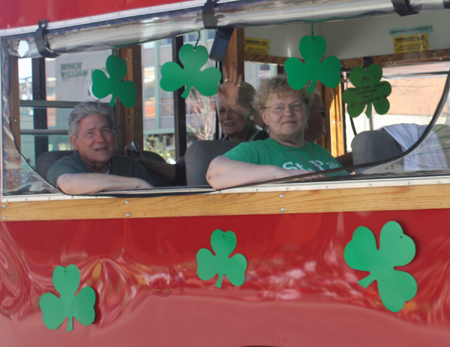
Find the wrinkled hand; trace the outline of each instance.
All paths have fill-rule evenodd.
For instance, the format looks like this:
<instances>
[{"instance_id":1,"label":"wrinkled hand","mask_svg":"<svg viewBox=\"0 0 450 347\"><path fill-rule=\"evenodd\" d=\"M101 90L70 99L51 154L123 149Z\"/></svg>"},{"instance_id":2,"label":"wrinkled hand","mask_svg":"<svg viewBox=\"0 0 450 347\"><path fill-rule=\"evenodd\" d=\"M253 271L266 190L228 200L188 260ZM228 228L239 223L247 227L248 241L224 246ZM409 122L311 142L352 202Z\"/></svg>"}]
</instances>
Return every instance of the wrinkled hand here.
<instances>
[{"instance_id":1,"label":"wrinkled hand","mask_svg":"<svg viewBox=\"0 0 450 347\"><path fill-rule=\"evenodd\" d=\"M250 103L243 104L239 102L240 85L242 84L242 75L238 75L236 64L232 64L230 68L230 74L228 74L228 71L224 65L223 70L224 83L219 88L217 93L220 99L222 105L229 108L238 113L244 117L249 116L252 109ZM254 116L250 120L255 124L259 126L264 129L265 125L262 119L260 112L254 110L251 116Z\"/></svg>"},{"instance_id":2,"label":"wrinkled hand","mask_svg":"<svg viewBox=\"0 0 450 347\"><path fill-rule=\"evenodd\" d=\"M239 87L242 82L242 75L238 75L237 68L233 63L230 68L230 74L228 75L227 67L223 66L223 72L224 82L219 89L217 93L223 106L228 107L235 111L239 112L238 108L240 103L238 102L239 96Z\"/></svg>"}]
</instances>

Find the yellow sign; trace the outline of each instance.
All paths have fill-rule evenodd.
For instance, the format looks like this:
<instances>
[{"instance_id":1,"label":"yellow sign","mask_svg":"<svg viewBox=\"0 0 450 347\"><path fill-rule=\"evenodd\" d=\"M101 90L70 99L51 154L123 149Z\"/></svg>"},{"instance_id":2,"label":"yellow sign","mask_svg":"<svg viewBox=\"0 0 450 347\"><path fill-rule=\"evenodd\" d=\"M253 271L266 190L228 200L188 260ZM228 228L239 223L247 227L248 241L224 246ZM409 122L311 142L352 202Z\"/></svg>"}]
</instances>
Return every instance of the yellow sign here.
<instances>
[{"instance_id":1,"label":"yellow sign","mask_svg":"<svg viewBox=\"0 0 450 347\"><path fill-rule=\"evenodd\" d=\"M429 46L428 45L428 34L418 34L414 35L411 35L394 37L394 53L405 53L412 52L427 51Z\"/></svg>"},{"instance_id":2,"label":"yellow sign","mask_svg":"<svg viewBox=\"0 0 450 347\"><path fill-rule=\"evenodd\" d=\"M269 54L270 48L270 40L262 39L249 38L245 38L244 44L245 42L244 52L247 54L261 55L265 55L267 56L271 54Z\"/></svg>"}]
</instances>

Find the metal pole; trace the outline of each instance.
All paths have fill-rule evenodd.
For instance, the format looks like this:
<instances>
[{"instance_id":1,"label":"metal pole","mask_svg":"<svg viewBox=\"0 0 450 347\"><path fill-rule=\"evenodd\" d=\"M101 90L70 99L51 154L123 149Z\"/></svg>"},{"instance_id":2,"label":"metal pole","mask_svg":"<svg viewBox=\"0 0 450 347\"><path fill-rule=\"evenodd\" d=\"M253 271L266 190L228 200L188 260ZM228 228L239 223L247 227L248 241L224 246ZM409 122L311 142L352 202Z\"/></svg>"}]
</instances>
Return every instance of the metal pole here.
<instances>
[{"instance_id":1,"label":"metal pole","mask_svg":"<svg viewBox=\"0 0 450 347\"><path fill-rule=\"evenodd\" d=\"M154 68L155 80L154 87L155 109L155 129L160 129L161 109L160 88L159 84L160 78L160 66L159 68L160 62L160 42L155 40L154 45Z\"/></svg>"},{"instance_id":2,"label":"metal pole","mask_svg":"<svg viewBox=\"0 0 450 347\"><path fill-rule=\"evenodd\" d=\"M186 103L185 99L181 97L184 90L181 88L174 92L174 108L175 142L175 149L176 159L178 159L184 155L187 147L186 114ZM183 36L182 36L172 38L172 55L173 61L181 65L181 63L178 57L178 53L184 42Z\"/></svg>"},{"instance_id":3,"label":"metal pole","mask_svg":"<svg viewBox=\"0 0 450 347\"><path fill-rule=\"evenodd\" d=\"M33 98L35 100L46 100L46 79L45 62L45 58L33 58L32 61L32 70L33 82L32 80ZM47 111L44 107L43 109L33 108L33 129L47 129ZM43 153L48 151L48 142L49 144L48 136L35 136L34 140L35 146L35 160Z\"/></svg>"}]
</instances>

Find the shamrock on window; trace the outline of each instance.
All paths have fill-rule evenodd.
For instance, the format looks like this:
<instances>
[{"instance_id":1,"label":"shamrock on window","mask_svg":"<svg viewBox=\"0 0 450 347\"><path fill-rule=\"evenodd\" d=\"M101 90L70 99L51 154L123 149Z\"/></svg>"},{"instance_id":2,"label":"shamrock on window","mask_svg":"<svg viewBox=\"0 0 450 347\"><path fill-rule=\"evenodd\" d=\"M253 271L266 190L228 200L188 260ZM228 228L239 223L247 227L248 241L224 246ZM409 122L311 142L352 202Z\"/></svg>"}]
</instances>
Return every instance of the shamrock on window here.
<instances>
[{"instance_id":1,"label":"shamrock on window","mask_svg":"<svg viewBox=\"0 0 450 347\"><path fill-rule=\"evenodd\" d=\"M206 281L218 274L218 278L215 286L219 288L222 286L222 281L224 274L234 286L241 286L245 280L245 272L247 268L247 259L241 254L237 254L231 257L229 257L236 247L236 235L231 231L224 232L218 228L212 233L210 243L216 255L214 255L209 249L203 248L198 251L196 256L198 265L197 269L197 273L200 279Z\"/></svg>"},{"instance_id":2,"label":"shamrock on window","mask_svg":"<svg viewBox=\"0 0 450 347\"><path fill-rule=\"evenodd\" d=\"M126 81L122 82L122 79L127 75L127 68L126 61L111 54L106 61L106 68L110 77L108 78L102 70L94 70L92 74L92 93L96 98L101 99L106 97L111 94L112 94L111 100L109 104L112 108L114 106L116 97L118 97L124 106L131 108L135 106L135 98L137 93L137 89L135 85L132 81Z\"/></svg>"},{"instance_id":3,"label":"shamrock on window","mask_svg":"<svg viewBox=\"0 0 450 347\"><path fill-rule=\"evenodd\" d=\"M168 62L163 65L161 69L161 73L162 77L160 83L161 88L166 91L174 91L185 85L186 87L182 95L183 98L187 98L192 87L195 87L199 93L205 96L211 96L217 93L218 85L222 76L221 72L213 66L200 71L200 68L207 63L208 57L208 50L203 46L199 46L195 47L189 44L182 46L179 52L179 58L184 68L174 62Z\"/></svg>"},{"instance_id":4,"label":"shamrock on window","mask_svg":"<svg viewBox=\"0 0 450 347\"><path fill-rule=\"evenodd\" d=\"M288 84L294 89L298 90L304 88L311 80L311 83L307 90L309 92L313 91L318 80L327 87L334 88L338 86L341 80L340 72L341 68L341 64L338 58L332 56L325 58L321 63L321 60L325 53L327 47L325 39L321 36L305 36L300 40L299 47L299 51L304 59L304 63L297 58L293 57L286 60L285 65L285 69L288 76Z\"/></svg>"},{"instance_id":5,"label":"shamrock on window","mask_svg":"<svg viewBox=\"0 0 450 347\"><path fill-rule=\"evenodd\" d=\"M381 82L380 81L382 77L382 68L377 64L371 64L366 71L361 67L355 67L350 74L350 82L357 88L349 88L343 92L343 99L346 104L347 102L347 111L351 117L358 117L363 111L366 106L366 115L369 119L372 114L372 104L378 114L383 115L387 113L390 107L389 101L387 99L391 92L391 87L390 83L385 81Z\"/></svg>"},{"instance_id":6,"label":"shamrock on window","mask_svg":"<svg viewBox=\"0 0 450 347\"><path fill-rule=\"evenodd\" d=\"M387 309L393 312L397 312L402 309L406 301L410 300L417 294L417 283L413 276L409 273L397 270L393 267L403 266L409 264L413 259L415 255L415 245L413 240L404 234L400 225L394 221L390 221L383 226L380 235L380 247L378 250L376 240L374 234L367 228L362 226L357 228L354 233L352 240L347 245L344 252L344 257L347 265L356 270L365 271L369 271L370 275L357 282L366 289L373 281L377 281L379 294L382 302Z\"/></svg>"},{"instance_id":7,"label":"shamrock on window","mask_svg":"<svg viewBox=\"0 0 450 347\"><path fill-rule=\"evenodd\" d=\"M61 266L57 266L54 271L52 277L54 286L56 290L60 295L59 297L51 293L46 293L42 295L39 301L39 305L43 314L44 325L48 328L53 330L59 328L67 317L68 319L67 331L73 330L73 318L75 317L81 324L86 325L92 324L95 318L95 311L94 306L96 299L95 291L90 287L86 287L80 290L77 296L75 295L80 284L80 274L78 268L74 265L70 265L65 268Z\"/></svg>"}]
</instances>

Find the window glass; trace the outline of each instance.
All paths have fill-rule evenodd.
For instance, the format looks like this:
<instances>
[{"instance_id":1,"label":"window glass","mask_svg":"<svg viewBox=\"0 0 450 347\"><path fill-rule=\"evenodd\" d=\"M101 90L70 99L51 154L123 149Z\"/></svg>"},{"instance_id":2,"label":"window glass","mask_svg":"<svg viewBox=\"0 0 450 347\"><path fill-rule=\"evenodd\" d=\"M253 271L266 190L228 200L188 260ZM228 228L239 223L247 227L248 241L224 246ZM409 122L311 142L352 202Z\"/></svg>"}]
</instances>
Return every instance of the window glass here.
<instances>
[{"instance_id":1,"label":"window glass","mask_svg":"<svg viewBox=\"0 0 450 347\"><path fill-rule=\"evenodd\" d=\"M29 164L34 168L36 167L36 159L43 153L49 151L64 150L68 150L72 149L67 132L67 125L61 128L58 128L55 123L56 117L56 108L25 107L21 107L21 153ZM48 132L44 133L46 129L35 129L34 122L35 115L41 112L47 112ZM60 117L64 117L67 119L72 109L58 109L57 111Z\"/></svg>"},{"instance_id":2,"label":"window glass","mask_svg":"<svg viewBox=\"0 0 450 347\"><path fill-rule=\"evenodd\" d=\"M19 80L20 96L20 100L32 100L33 96L32 95L32 61L29 57L24 59L19 59Z\"/></svg>"},{"instance_id":3,"label":"window glass","mask_svg":"<svg viewBox=\"0 0 450 347\"><path fill-rule=\"evenodd\" d=\"M423 125L429 124L441 95L445 82L446 76L442 74L426 74L426 70L433 69L432 73L442 71L444 74L447 68L446 64L441 63L437 64L424 64L415 66L391 68L387 69L383 68L384 76L382 81L387 81L391 84L392 90L391 94L388 98L390 105L389 112L385 115L378 115L373 108L373 117L367 118L364 114L352 119L346 112L346 122L347 150L351 150L351 142L354 137L354 133L351 126L351 121L353 121L357 133L364 131L378 129L382 127L397 124L411 123ZM444 108L443 112L439 118L438 123L445 123L448 115L448 109ZM350 82L345 84L345 88L353 87ZM410 71L406 74L402 72Z\"/></svg>"},{"instance_id":4,"label":"window glass","mask_svg":"<svg viewBox=\"0 0 450 347\"><path fill-rule=\"evenodd\" d=\"M207 97L202 95L193 88L189 96L186 100L187 126L189 134L188 138L188 142L191 143L198 140L213 140L216 129L216 112L215 108L216 106L215 97Z\"/></svg>"},{"instance_id":5,"label":"window glass","mask_svg":"<svg viewBox=\"0 0 450 347\"><path fill-rule=\"evenodd\" d=\"M265 64L246 61L244 69L245 69L245 81L253 86L256 90L259 88L260 82L263 79L269 78L277 75L277 65L273 64Z\"/></svg>"},{"instance_id":6,"label":"window glass","mask_svg":"<svg viewBox=\"0 0 450 347\"><path fill-rule=\"evenodd\" d=\"M95 99L90 92L92 70L98 69L105 70L105 61L111 50L64 55L55 59L45 59L46 77L46 101L54 103L45 106L34 104L32 83L33 79L32 64L30 59L21 59L19 65L19 70L21 129L21 149L24 159L12 156L18 152L11 146L15 153L3 155L8 166L16 160L17 176L14 170L6 171L5 180L9 190L14 191L36 178L27 165L36 168L36 158L45 151L64 150L71 149L67 133L67 120L72 107L56 105L61 102L71 102L76 103ZM409 146L413 145L423 132L430 121L443 89L445 77L437 72L447 72L449 63L423 64L415 66L385 68L383 80L391 82L392 92L388 99L391 105L389 112L385 115L374 114L370 119L362 115L352 120L346 114L346 147L355 154L355 149L350 146L356 134L394 125L411 125L417 130L415 139L408 142ZM175 157L173 92L168 92L160 89L161 66L172 59L171 39L158 41L142 45L143 116L145 149L159 153L169 162L173 162ZM446 170L450 161L450 132L449 107L447 102L440 117L425 142L406 158L402 158L387 164L356 172L360 173L408 172L428 170ZM216 129L215 98L202 96L193 88L186 102L188 137L188 144L198 140L208 140L213 138ZM246 62L244 79L258 89L261 79L276 75L276 65ZM199 44L211 49L214 35L214 31L202 31ZM185 41L194 45L198 38L197 32L185 35ZM36 127L37 115L44 115L45 127ZM215 66L215 62L209 60L205 67ZM15 175L21 181L17 184L13 183ZM397 153L386 150L391 157ZM350 125L354 121L355 134ZM102 102L110 102L108 96ZM400 153L408 148L401 148Z\"/></svg>"},{"instance_id":7,"label":"window glass","mask_svg":"<svg viewBox=\"0 0 450 347\"><path fill-rule=\"evenodd\" d=\"M175 160L174 117L174 93L162 90L160 86L161 68L166 62L172 61L172 38L148 43L142 45L143 93L144 113L143 117L144 127L144 146L146 150L154 151L158 153L171 163ZM215 131L215 99L202 96L193 88L189 96L186 100L186 110L188 138L188 146L194 141L213 138ZM200 34L199 45L203 45L210 51L215 34L215 30L202 30ZM184 42L194 45L199 37L197 31L184 35ZM204 67L215 66L215 61L209 60Z\"/></svg>"},{"instance_id":8,"label":"window glass","mask_svg":"<svg viewBox=\"0 0 450 347\"><path fill-rule=\"evenodd\" d=\"M143 89L143 109L144 149L159 153L167 161L173 161L175 156L173 136L174 132L173 92L168 92L161 89L159 83L161 78L160 71L162 65L167 62L172 60L172 40L171 38L144 44L142 47Z\"/></svg>"},{"instance_id":9,"label":"window glass","mask_svg":"<svg viewBox=\"0 0 450 347\"><path fill-rule=\"evenodd\" d=\"M67 134L68 126L68 117L72 108L51 107L51 103L44 107L33 104L33 75L32 60L28 58L19 60L19 70L20 100L23 100L20 111L21 115L21 151L28 163L34 168L36 164L37 157L44 152L50 151L71 149L69 138ZM90 88L92 83L91 74L96 69L106 70L105 65L106 59L111 53L110 49L101 51L62 55L55 59L45 59L46 93L46 101L59 101L71 102L75 105L80 102L97 100L91 95ZM111 97L109 96L99 101L108 102ZM28 102L26 107L24 102Z\"/></svg>"},{"instance_id":10,"label":"window glass","mask_svg":"<svg viewBox=\"0 0 450 347\"><path fill-rule=\"evenodd\" d=\"M447 63L434 63L432 64L411 65L403 67L392 67L383 69L383 81L388 81L391 85L392 91L388 98L390 105L389 111L384 115L378 115L374 108L372 118L367 118L364 113L352 120L346 113L346 126L347 150L352 151L355 164L373 161L384 160L402 153L411 147L422 135L432 118L442 94L448 69ZM371 173L377 173L393 171L402 173L406 171L435 170L447 169L450 158L449 104L448 99L439 117L427 138L419 147L406 157L388 164L378 166L368 170L358 170L358 172ZM376 147L379 153L372 153ZM349 82L345 87L353 87ZM363 151L365 156L360 156Z\"/></svg>"},{"instance_id":11,"label":"window glass","mask_svg":"<svg viewBox=\"0 0 450 347\"><path fill-rule=\"evenodd\" d=\"M62 55L54 59L46 59L47 98L47 100L70 101L74 101L81 102L98 100L92 96L90 90L92 83L91 75L94 70L99 69L107 73L105 63L108 56L111 55L111 50L101 50L103 51L87 52ZM112 96L109 96L99 101L104 102L109 102Z\"/></svg>"}]
</instances>

